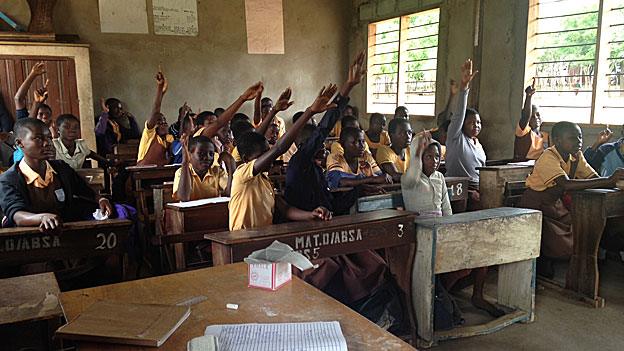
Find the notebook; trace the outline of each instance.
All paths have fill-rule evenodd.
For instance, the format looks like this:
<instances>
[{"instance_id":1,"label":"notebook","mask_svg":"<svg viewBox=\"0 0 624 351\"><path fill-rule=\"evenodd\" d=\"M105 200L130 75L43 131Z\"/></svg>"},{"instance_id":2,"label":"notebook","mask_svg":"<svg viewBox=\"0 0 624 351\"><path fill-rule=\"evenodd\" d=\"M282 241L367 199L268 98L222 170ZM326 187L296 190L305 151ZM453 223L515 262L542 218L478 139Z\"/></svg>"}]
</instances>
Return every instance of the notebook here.
<instances>
[{"instance_id":1,"label":"notebook","mask_svg":"<svg viewBox=\"0 0 624 351\"><path fill-rule=\"evenodd\" d=\"M95 303L85 310L75 319L57 330L56 335L66 339L100 342L116 343L134 345L157 347L161 346L190 315L190 307L152 304L138 304L103 300Z\"/></svg>"}]
</instances>

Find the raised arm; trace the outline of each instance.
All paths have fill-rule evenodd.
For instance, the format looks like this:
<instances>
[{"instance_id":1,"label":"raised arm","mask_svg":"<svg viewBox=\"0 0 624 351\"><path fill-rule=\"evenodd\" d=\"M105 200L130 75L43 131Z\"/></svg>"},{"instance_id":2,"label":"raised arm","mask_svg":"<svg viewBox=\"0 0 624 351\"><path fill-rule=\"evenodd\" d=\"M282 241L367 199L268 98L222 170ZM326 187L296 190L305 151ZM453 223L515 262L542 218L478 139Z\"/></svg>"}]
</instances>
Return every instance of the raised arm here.
<instances>
[{"instance_id":1,"label":"raised arm","mask_svg":"<svg viewBox=\"0 0 624 351\"><path fill-rule=\"evenodd\" d=\"M523 108L521 117L519 123L519 129L524 130L528 124L532 114L532 97L536 91L535 86L535 78L533 78L532 84L525 89L525 100Z\"/></svg>"},{"instance_id":2,"label":"raised arm","mask_svg":"<svg viewBox=\"0 0 624 351\"><path fill-rule=\"evenodd\" d=\"M410 163L408 168L401 178L401 183L403 187L414 187L420 179L422 172L422 155L427 146L431 143L431 134L425 131L424 132L418 133L412 141L411 145L411 149L416 151L410 155Z\"/></svg>"},{"instance_id":3,"label":"raised arm","mask_svg":"<svg viewBox=\"0 0 624 351\"><path fill-rule=\"evenodd\" d=\"M451 115L451 108L455 106L456 100L457 95L459 91L459 86L455 80L451 79L450 82L450 90L448 99L444 110L438 115L437 122L437 126L440 127L446 121L450 119Z\"/></svg>"},{"instance_id":4,"label":"raised arm","mask_svg":"<svg viewBox=\"0 0 624 351\"><path fill-rule=\"evenodd\" d=\"M288 150L293 142L296 136L303 127L314 114L321 113L337 106L335 103L330 103L330 100L337 90L336 85L330 84L328 88L323 87L314 102L306 109L304 113L297 121L277 142L271 149L259 157L254 164L254 175L265 171L269 171L274 161Z\"/></svg>"},{"instance_id":5,"label":"raised arm","mask_svg":"<svg viewBox=\"0 0 624 351\"><path fill-rule=\"evenodd\" d=\"M451 122L449 126L447 138L457 139L457 138L461 137L463 124L465 117L470 84L470 83L479 71L473 71L473 64L471 59L467 59L461 67L461 77L460 90L458 94L456 105L451 118Z\"/></svg>"},{"instance_id":6,"label":"raised arm","mask_svg":"<svg viewBox=\"0 0 624 351\"><path fill-rule=\"evenodd\" d=\"M33 99L29 113L29 118L36 118L38 113L39 107L47 100L49 95L48 90L49 79L46 79L45 83L44 83L43 87L36 89L33 93ZM54 135L53 138L57 138Z\"/></svg>"},{"instance_id":7,"label":"raised arm","mask_svg":"<svg viewBox=\"0 0 624 351\"><path fill-rule=\"evenodd\" d=\"M261 123L256 130L257 133L264 135L277 113L287 110L295 102L290 100L292 93L291 88L287 88L279 97L276 103L267 116L263 116L262 122Z\"/></svg>"},{"instance_id":8,"label":"raised arm","mask_svg":"<svg viewBox=\"0 0 624 351\"><path fill-rule=\"evenodd\" d=\"M228 179L226 187L222 195L225 196L230 196L231 192L231 187L233 179L233 175L236 169L236 162L230 153L226 151L224 151L219 154L218 164L224 164L228 175Z\"/></svg>"},{"instance_id":9,"label":"raised arm","mask_svg":"<svg viewBox=\"0 0 624 351\"><path fill-rule=\"evenodd\" d=\"M245 92L224 111L218 118L215 122L210 124L202 130L202 135L206 136L210 138L214 137L220 129L224 126L233 118L235 114L245 102L255 99L257 95L263 88L262 82L257 82L257 83L248 88Z\"/></svg>"},{"instance_id":10,"label":"raised arm","mask_svg":"<svg viewBox=\"0 0 624 351\"><path fill-rule=\"evenodd\" d=\"M259 125L262 121L261 101L262 97L263 90L263 86L262 86L254 101L254 106L253 125L255 126Z\"/></svg>"},{"instance_id":11,"label":"raised arm","mask_svg":"<svg viewBox=\"0 0 624 351\"><path fill-rule=\"evenodd\" d=\"M182 163L180 169L181 173L179 182L176 194L176 197L181 201L189 201L191 196L192 188L192 179L189 165L190 163L190 153L188 149L188 144L189 136L183 134L180 138L182 145L182 153L183 151Z\"/></svg>"},{"instance_id":12,"label":"raised arm","mask_svg":"<svg viewBox=\"0 0 624 351\"><path fill-rule=\"evenodd\" d=\"M44 62L40 62L35 64L26 78L20 86L17 91L14 97L15 104L16 110L20 110L26 108L26 98L28 91L34 80L38 76L43 75L46 71Z\"/></svg>"},{"instance_id":13,"label":"raised arm","mask_svg":"<svg viewBox=\"0 0 624 351\"><path fill-rule=\"evenodd\" d=\"M157 87L156 96L153 104L152 111L150 117L147 122L147 128L152 129L156 126L161 115L161 106L163 97L167 90L168 86L168 82L162 71L159 71L155 77L157 83Z\"/></svg>"}]
</instances>

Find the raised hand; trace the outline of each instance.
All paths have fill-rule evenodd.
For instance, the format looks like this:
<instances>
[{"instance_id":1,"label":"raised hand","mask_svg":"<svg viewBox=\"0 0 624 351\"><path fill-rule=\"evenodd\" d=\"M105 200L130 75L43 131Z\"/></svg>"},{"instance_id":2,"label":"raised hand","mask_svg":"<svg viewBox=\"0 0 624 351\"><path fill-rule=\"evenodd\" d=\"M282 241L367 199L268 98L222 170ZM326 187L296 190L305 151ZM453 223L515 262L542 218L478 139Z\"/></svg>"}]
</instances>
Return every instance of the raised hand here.
<instances>
[{"instance_id":1,"label":"raised hand","mask_svg":"<svg viewBox=\"0 0 624 351\"><path fill-rule=\"evenodd\" d=\"M313 103L309 108L314 114L321 113L333 108L335 108L338 106L334 103L328 103L337 90L337 86L334 84L330 84L327 88L324 86L319 93L319 94Z\"/></svg>"},{"instance_id":2,"label":"raised hand","mask_svg":"<svg viewBox=\"0 0 624 351\"><path fill-rule=\"evenodd\" d=\"M318 219L326 221L331 220L332 216L332 212L330 211L326 208L322 206L320 206L316 208L311 212L313 219Z\"/></svg>"},{"instance_id":3,"label":"raised hand","mask_svg":"<svg viewBox=\"0 0 624 351\"><path fill-rule=\"evenodd\" d=\"M528 96L532 96L536 92L535 85L536 79L537 78L533 77L532 82L532 84L525 89L525 94Z\"/></svg>"},{"instance_id":4,"label":"raised hand","mask_svg":"<svg viewBox=\"0 0 624 351\"><path fill-rule=\"evenodd\" d=\"M180 139L182 146L182 153L183 151L182 158L182 164L187 166L190 162L191 157L190 152L188 148L189 140L189 136L185 133L183 133L180 138Z\"/></svg>"},{"instance_id":5,"label":"raised hand","mask_svg":"<svg viewBox=\"0 0 624 351\"><path fill-rule=\"evenodd\" d=\"M105 100L102 96L100 99L100 103L102 111L106 113L108 113L110 112L108 107L105 102Z\"/></svg>"},{"instance_id":6,"label":"raised hand","mask_svg":"<svg viewBox=\"0 0 624 351\"><path fill-rule=\"evenodd\" d=\"M450 81L450 92L451 96L453 96L457 95L459 91L459 87L456 81L452 79Z\"/></svg>"},{"instance_id":7,"label":"raised hand","mask_svg":"<svg viewBox=\"0 0 624 351\"><path fill-rule=\"evenodd\" d=\"M606 129L601 131L598 136L595 144L602 145L610 141L613 136L614 133L610 130L608 126L607 127Z\"/></svg>"},{"instance_id":8,"label":"raised hand","mask_svg":"<svg viewBox=\"0 0 624 351\"><path fill-rule=\"evenodd\" d=\"M192 109L188 105L186 101L185 101L183 105L180 108L178 119L180 121L188 114L192 112Z\"/></svg>"},{"instance_id":9,"label":"raised hand","mask_svg":"<svg viewBox=\"0 0 624 351\"><path fill-rule=\"evenodd\" d=\"M162 92L162 94L165 94L168 88L168 82L166 78L161 70L159 70L155 77L157 84L157 85Z\"/></svg>"},{"instance_id":10,"label":"raised hand","mask_svg":"<svg viewBox=\"0 0 624 351\"><path fill-rule=\"evenodd\" d=\"M361 51L356 58L349 68L348 77L347 83L354 86L360 83L362 78L366 73L366 69L364 63L365 51Z\"/></svg>"},{"instance_id":11,"label":"raised hand","mask_svg":"<svg viewBox=\"0 0 624 351\"><path fill-rule=\"evenodd\" d=\"M218 160L218 164L224 164L227 172L230 176L235 172L236 168L236 162L231 154L226 151L224 151L219 154Z\"/></svg>"},{"instance_id":12,"label":"raised hand","mask_svg":"<svg viewBox=\"0 0 624 351\"><path fill-rule=\"evenodd\" d=\"M433 139L432 140L432 136L430 132L426 130L424 130L418 134L418 144L416 152L417 155L422 155L422 154L431 143Z\"/></svg>"},{"instance_id":13,"label":"raised hand","mask_svg":"<svg viewBox=\"0 0 624 351\"><path fill-rule=\"evenodd\" d=\"M257 95L261 93L263 90L263 83L261 82L257 82L246 90L240 97L246 101L249 101L255 99Z\"/></svg>"},{"instance_id":14,"label":"raised hand","mask_svg":"<svg viewBox=\"0 0 624 351\"><path fill-rule=\"evenodd\" d=\"M46 73L46 69L45 64L44 62L39 62L32 67L30 74L37 76L41 75L45 73Z\"/></svg>"},{"instance_id":15,"label":"raised hand","mask_svg":"<svg viewBox=\"0 0 624 351\"><path fill-rule=\"evenodd\" d=\"M290 87L289 87L280 95L273 108L277 111L284 111L294 104L294 101L290 101L292 93L292 91Z\"/></svg>"},{"instance_id":16,"label":"raised hand","mask_svg":"<svg viewBox=\"0 0 624 351\"><path fill-rule=\"evenodd\" d=\"M462 90L467 90L469 87L470 83L479 71L473 71L473 63L471 59L467 59L461 67L461 86Z\"/></svg>"},{"instance_id":17,"label":"raised hand","mask_svg":"<svg viewBox=\"0 0 624 351\"><path fill-rule=\"evenodd\" d=\"M44 83L43 87L40 88L35 90L33 94L34 95L34 99L36 103L41 104L45 102L47 100L48 96L48 90L47 88L49 83L49 79L46 79L45 83Z\"/></svg>"}]
</instances>

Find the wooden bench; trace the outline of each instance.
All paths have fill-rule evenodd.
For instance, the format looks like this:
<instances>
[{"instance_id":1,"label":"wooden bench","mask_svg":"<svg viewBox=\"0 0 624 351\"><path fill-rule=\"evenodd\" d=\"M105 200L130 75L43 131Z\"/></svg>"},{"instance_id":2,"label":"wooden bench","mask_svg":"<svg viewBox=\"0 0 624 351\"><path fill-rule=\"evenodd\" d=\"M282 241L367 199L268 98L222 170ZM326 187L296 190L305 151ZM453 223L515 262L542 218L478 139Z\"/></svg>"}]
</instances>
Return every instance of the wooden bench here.
<instances>
[{"instance_id":1,"label":"wooden bench","mask_svg":"<svg viewBox=\"0 0 624 351\"><path fill-rule=\"evenodd\" d=\"M442 340L479 335L490 333L516 322L529 322L533 320L535 293L535 259L540 255L541 225L541 211L512 208L496 208L431 219L416 219L417 247L413 274L414 278L413 303L418 324L419 346L429 347ZM435 275L465 269L476 268L498 264L498 303L513 311L504 316L482 325L460 327L447 331L434 331L434 297Z\"/></svg>"},{"instance_id":2,"label":"wooden bench","mask_svg":"<svg viewBox=\"0 0 624 351\"><path fill-rule=\"evenodd\" d=\"M162 346L159 350L186 350L188 341L203 334L208 325L243 323L269 323L335 321L339 322L349 350L373 351L384 350L414 350L408 344L380 328L357 313L296 277L291 281L276 291L248 288L247 265L243 263L196 270L122 283L61 293L61 303L69 321L73 320L94 303L103 299L123 302L176 305L191 305L191 314ZM149 349L144 347L98 343L78 342L78 349L83 350L123 349L128 351ZM228 303L238 304L238 310L225 309Z\"/></svg>"},{"instance_id":3,"label":"wooden bench","mask_svg":"<svg viewBox=\"0 0 624 351\"><path fill-rule=\"evenodd\" d=\"M4 279L0 279L0 332L0 337L3 341L3 348L7 350L54 350L59 349L59 345L53 341L54 331L63 324L64 314L59 300L60 290L57 282L54 273L44 273Z\"/></svg>"},{"instance_id":4,"label":"wooden bench","mask_svg":"<svg viewBox=\"0 0 624 351\"><path fill-rule=\"evenodd\" d=\"M414 216L409 212L394 210L377 211L336 217L329 222L319 221L293 222L268 226L260 228L211 233L204 236L212 242L213 265L222 265L241 261L253 251L265 248L275 240L287 244L310 259L315 259L362 252L368 250L385 249L388 265L405 297L411 296L411 269L414 256L415 240L413 220ZM412 324L412 333L415 338L415 325L413 313L409 313ZM405 304L411 312L411 299L406 298Z\"/></svg>"},{"instance_id":5,"label":"wooden bench","mask_svg":"<svg viewBox=\"0 0 624 351\"><path fill-rule=\"evenodd\" d=\"M38 227L23 227L5 228L0 230L0 267L12 266L65 259L83 258L101 256L120 255L122 259L122 278L125 278L125 261L126 246L129 236L129 232L132 222L124 219L108 219L101 221L81 221L64 223L62 229L57 233L42 233Z\"/></svg>"},{"instance_id":6,"label":"wooden bench","mask_svg":"<svg viewBox=\"0 0 624 351\"><path fill-rule=\"evenodd\" d=\"M178 271L187 269L185 254L184 242L189 242L189 236L195 238L193 239L203 241L203 234L210 232L227 230L229 226L229 213L228 209L229 197L220 197L186 202L168 203L165 207L165 230L164 234L160 239L160 244L173 244L174 248L175 268ZM189 234L199 232L204 233L199 235ZM186 238L182 240L181 236Z\"/></svg>"},{"instance_id":7,"label":"wooden bench","mask_svg":"<svg viewBox=\"0 0 624 351\"><path fill-rule=\"evenodd\" d=\"M506 200L505 195L507 183L526 180L527 176L531 173L533 166L528 163L513 163L509 164L493 166L479 167L479 188L481 205L484 209L495 208L504 206Z\"/></svg>"},{"instance_id":8,"label":"wooden bench","mask_svg":"<svg viewBox=\"0 0 624 351\"><path fill-rule=\"evenodd\" d=\"M128 143L124 144L117 144L113 146L113 154L106 156L110 159L113 159L120 162L132 164L136 162L138 154L139 144L138 140L128 140Z\"/></svg>"},{"instance_id":9,"label":"wooden bench","mask_svg":"<svg viewBox=\"0 0 624 351\"><path fill-rule=\"evenodd\" d=\"M91 188L98 194L106 192L106 186L107 182L106 178L107 174L104 169L100 168L83 168L79 169L76 169L76 171L80 176L84 178Z\"/></svg>"}]
</instances>

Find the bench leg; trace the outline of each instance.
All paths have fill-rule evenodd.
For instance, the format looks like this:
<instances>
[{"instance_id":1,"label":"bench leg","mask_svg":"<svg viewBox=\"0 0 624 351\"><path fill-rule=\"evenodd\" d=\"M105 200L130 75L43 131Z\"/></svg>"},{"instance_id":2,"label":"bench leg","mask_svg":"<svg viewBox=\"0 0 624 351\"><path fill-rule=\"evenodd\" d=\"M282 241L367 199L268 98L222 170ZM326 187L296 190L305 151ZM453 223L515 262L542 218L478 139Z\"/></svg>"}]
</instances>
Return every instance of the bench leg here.
<instances>
[{"instance_id":1,"label":"bench leg","mask_svg":"<svg viewBox=\"0 0 624 351\"><path fill-rule=\"evenodd\" d=\"M499 265L498 278L498 294L497 298L499 304L524 311L529 314L528 322L532 322L534 318L536 268L535 259L528 260Z\"/></svg>"}]
</instances>

